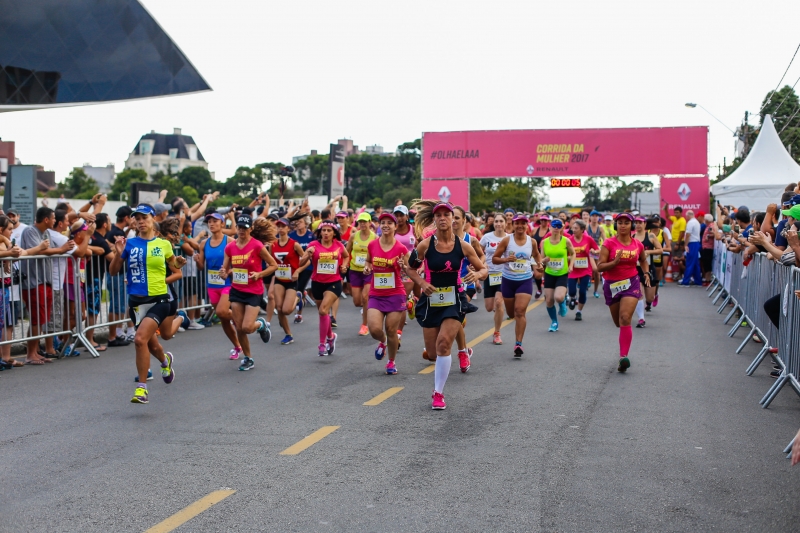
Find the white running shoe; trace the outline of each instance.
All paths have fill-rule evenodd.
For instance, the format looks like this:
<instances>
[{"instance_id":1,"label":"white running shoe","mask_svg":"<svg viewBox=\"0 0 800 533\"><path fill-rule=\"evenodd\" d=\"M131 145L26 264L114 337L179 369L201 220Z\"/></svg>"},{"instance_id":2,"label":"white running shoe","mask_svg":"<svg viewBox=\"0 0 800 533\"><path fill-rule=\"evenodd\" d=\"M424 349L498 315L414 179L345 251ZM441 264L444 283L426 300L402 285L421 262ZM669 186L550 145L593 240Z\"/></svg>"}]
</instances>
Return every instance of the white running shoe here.
<instances>
[{"instance_id":1,"label":"white running shoe","mask_svg":"<svg viewBox=\"0 0 800 533\"><path fill-rule=\"evenodd\" d=\"M190 330L201 330L206 328L202 325L195 321L191 321L187 329Z\"/></svg>"}]
</instances>

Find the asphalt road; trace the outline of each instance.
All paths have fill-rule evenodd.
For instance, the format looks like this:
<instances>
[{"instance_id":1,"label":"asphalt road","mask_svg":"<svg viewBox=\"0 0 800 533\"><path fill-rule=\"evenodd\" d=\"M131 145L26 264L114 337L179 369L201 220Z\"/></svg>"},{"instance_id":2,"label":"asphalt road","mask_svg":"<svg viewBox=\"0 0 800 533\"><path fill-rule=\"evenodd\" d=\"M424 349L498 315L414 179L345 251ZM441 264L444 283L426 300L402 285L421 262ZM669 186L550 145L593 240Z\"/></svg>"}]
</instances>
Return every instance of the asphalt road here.
<instances>
[{"instance_id":1,"label":"asphalt road","mask_svg":"<svg viewBox=\"0 0 800 533\"><path fill-rule=\"evenodd\" d=\"M800 425L800 401L787 387L766 411L757 402L771 384L767 363L750 378L743 373L758 348L750 344L740 356L734 353L742 334L731 339L703 290L667 287L645 330L634 329L631 370L623 376L616 372L617 332L602 301L591 298L579 323L569 314L558 333L547 333L548 320L543 304L531 310L523 360L512 360L513 326L503 328L504 346L492 346L489 338L476 345L471 372L461 375L455 358L446 390L447 411L430 411L433 374L420 374L428 365L421 357L422 335L415 322L407 325L396 376L386 376L372 354L374 341L356 336L359 317L350 300L341 301L337 354L323 359L316 356L317 322L313 309L295 330L295 344L279 346L280 333L266 346L254 334L256 369L238 373L220 327L185 333L164 345L176 355L174 384L167 386L158 377L150 383L150 405L129 404L135 372L132 347L107 350L98 360L82 356L42 367L25 367L0 374L0 452L0 532L34 532L151 532L284 531L688 531L800 531L800 475L780 453ZM466 338L475 339L492 328L490 315L482 311L470 316ZM339 427L294 456L280 453L325 426ZM204 510L192 507L177 518L194 517L172 530L180 520L165 521L208 495L219 502ZM362 405L393 386L404 388L375 406Z\"/></svg>"}]
</instances>

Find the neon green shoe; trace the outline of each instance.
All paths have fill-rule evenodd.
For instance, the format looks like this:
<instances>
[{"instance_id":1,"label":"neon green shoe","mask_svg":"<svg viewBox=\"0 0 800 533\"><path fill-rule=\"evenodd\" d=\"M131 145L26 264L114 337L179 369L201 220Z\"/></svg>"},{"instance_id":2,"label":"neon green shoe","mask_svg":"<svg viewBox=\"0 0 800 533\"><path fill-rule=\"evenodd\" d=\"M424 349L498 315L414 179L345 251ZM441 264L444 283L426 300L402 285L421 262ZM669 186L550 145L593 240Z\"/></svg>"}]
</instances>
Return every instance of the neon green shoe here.
<instances>
[{"instance_id":1,"label":"neon green shoe","mask_svg":"<svg viewBox=\"0 0 800 533\"><path fill-rule=\"evenodd\" d=\"M631 366L630 361L628 357L623 357L619 359L618 372L623 373Z\"/></svg>"},{"instance_id":2,"label":"neon green shoe","mask_svg":"<svg viewBox=\"0 0 800 533\"><path fill-rule=\"evenodd\" d=\"M148 389L141 386L137 386L135 390L133 398L131 399L131 403L148 404Z\"/></svg>"},{"instance_id":3,"label":"neon green shoe","mask_svg":"<svg viewBox=\"0 0 800 533\"><path fill-rule=\"evenodd\" d=\"M167 367L161 367L162 378L165 383L169 384L173 381L175 373L173 368L174 356L171 352L166 352L165 355L167 363Z\"/></svg>"}]
</instances>

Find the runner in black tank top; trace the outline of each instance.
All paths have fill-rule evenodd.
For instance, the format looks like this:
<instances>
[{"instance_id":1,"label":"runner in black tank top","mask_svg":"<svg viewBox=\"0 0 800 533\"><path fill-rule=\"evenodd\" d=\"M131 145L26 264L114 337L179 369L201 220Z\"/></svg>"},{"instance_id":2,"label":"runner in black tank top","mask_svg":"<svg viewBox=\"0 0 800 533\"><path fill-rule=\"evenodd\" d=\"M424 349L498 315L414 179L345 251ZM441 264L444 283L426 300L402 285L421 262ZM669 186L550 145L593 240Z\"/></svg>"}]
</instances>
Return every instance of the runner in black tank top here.
<instances>
[{"instance_id":1,"label":"runner in black tank top","mask_svg":"<svg viewBox=\"0 0 800 533\"><path fill-rule=\"evenodd\" d=\"M548 215L542 215L539 219L539 226L531 233L531 237L536 243L536 248L537 250L541 249L541 241L550 233L549 228L551 217ZM535 269L534 274L534 282L536 285L537 289L533 299L536 300L542 296L542 286L543 272Z\"/></svg>"}]
</instances>

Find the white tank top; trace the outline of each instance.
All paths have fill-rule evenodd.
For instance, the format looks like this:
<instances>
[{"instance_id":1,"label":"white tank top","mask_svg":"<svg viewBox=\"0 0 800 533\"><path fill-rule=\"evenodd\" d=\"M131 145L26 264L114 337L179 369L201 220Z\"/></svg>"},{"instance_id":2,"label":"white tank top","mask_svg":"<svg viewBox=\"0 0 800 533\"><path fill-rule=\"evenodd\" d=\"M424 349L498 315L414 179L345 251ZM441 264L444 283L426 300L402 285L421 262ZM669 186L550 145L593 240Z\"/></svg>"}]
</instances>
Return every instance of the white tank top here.
<instances>
[{"instance_id":1,"label":"white tank top","mask_svg":"<svg viewBox=\"0 0 800 533\"><path fill-rule=\"evenodd\" d=\"M525 280L530 278L534 275L531 269L532 247L532 241L531 237L526 235L526 240L524 245L521 246L516 243L513 233L509 238L505 256L509 258L512 252L516 258L516 261L503 264L503 277L512 280Z\"/></svg>"}]
</instances>

